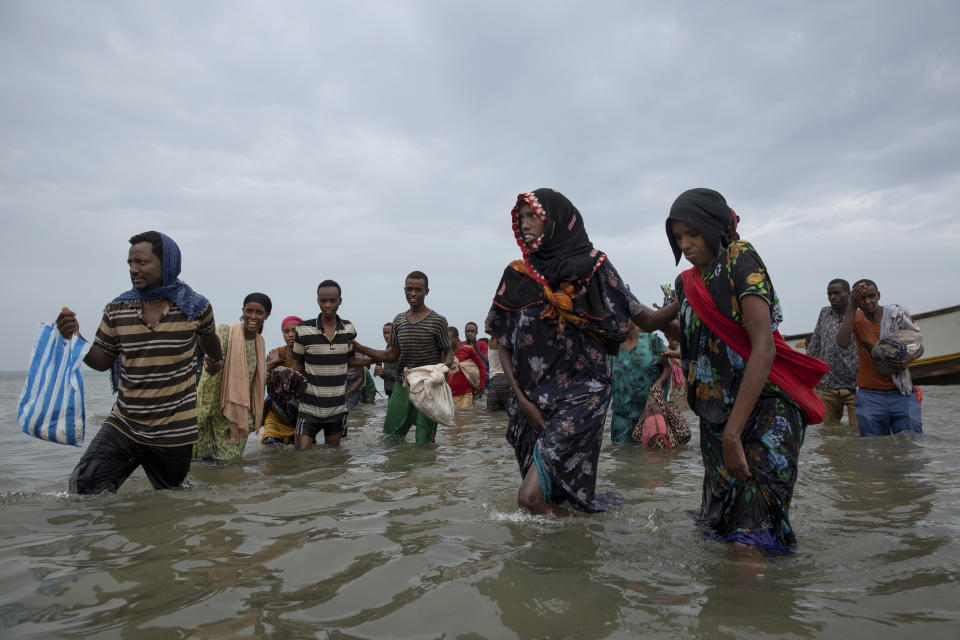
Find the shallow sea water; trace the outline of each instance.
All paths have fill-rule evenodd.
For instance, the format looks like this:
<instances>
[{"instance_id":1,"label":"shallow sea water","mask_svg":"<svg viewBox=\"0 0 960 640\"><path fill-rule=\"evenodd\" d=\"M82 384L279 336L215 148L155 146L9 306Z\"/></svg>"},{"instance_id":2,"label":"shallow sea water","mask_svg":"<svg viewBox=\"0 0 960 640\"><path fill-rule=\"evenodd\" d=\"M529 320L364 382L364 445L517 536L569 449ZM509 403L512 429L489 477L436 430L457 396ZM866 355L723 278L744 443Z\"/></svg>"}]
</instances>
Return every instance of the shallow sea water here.
<instances>
[{"instance_id":1,"label":"shallow sea water","mask_svg":"<svg viewBox=\"0 0 960 640\"><path fill-rule=\"evenodd\" d=\"M251 438L241 467L192 466L189 489L156 492L139 469L115 496L78 497L66 494L66 479L82 452L22 435L14 418L23 375L0 375L2 521L0 525L0 638L528 638L898 638L954 638L960 636L960 387L926 387L923 437L860 438L845 425L808 429L791 516L801 546L798 553L756 564L734 558L726 544L705 540L688 513L698 507L702 474L697 439L679 450L655 451L604 442L598 489L623 493L628 504L611 514L563 518L527 516L516 510L517 466L504 436L506 415L459 410L457 428L440 428L437 445L387 444L378 439L386 402L351 412L348 437L340 449L318 448L306 453L260 446ZM87 382L88 442L113 403L106 377L91 375Z\"/></svg>"}]
</instances>

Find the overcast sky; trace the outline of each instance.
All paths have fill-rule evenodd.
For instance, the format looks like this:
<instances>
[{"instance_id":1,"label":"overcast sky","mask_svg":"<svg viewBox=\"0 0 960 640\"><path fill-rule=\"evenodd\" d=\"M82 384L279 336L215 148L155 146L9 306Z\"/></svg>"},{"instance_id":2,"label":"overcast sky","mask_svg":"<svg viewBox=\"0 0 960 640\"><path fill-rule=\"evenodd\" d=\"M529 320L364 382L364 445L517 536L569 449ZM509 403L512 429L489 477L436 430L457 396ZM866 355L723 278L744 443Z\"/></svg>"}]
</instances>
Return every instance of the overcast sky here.
<instances>
[{"instance_id":1,"label":"overcast sky","mask_svg":"<svg viewBox=\"0 0 960 640\"><path fill-rule=\"evenodd\" d=\"M784 307L784 333L812 330L830 278L873 278L883 296L916 312L960 303L955 261L960 241L960 54L960 2L731 2L67 2L2 0L0 4L0 213L3 223L0 290L7 305L0 342L0 370L24 370L38 322L53 321L64 304L77 311L83 333L92 338L104 304L131 285L125 263L130 235L154 228L172 236L183 250L183 279L211 299L219 323L236 321L246 292L264 291L275 307L264 333L269 347L281 343L279 324L284 315L316 315L315 290L320 279L333 278L344 286L342 316L355 322L361 343L380 345L380 325L407 307L401 289L406 272L419 268L430 276L428 304L461 328L470 319L482 324L504 265L520 255L511 232L509 212L517 193L546 185L564 192L580 210L593 244L604 251L643 301L660 301L659 285L677 275L663 226L673 198L690 187L715 187L741 216L741 233L763 256Z\"/></svg>"}]
</instances>

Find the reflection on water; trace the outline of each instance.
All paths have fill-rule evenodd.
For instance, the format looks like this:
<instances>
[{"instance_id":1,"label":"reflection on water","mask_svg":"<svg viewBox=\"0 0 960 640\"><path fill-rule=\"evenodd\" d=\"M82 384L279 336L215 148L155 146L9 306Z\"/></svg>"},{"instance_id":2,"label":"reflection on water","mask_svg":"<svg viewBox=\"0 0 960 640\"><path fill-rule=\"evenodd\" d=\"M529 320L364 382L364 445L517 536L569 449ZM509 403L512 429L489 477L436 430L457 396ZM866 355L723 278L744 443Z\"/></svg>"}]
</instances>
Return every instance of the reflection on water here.
<instances>
[{"instance_id":1,"label":"reflection on water","mask_svg":"<svg viewBox=\"0 0 960 640\"><path fill-rule=\"evenodd\" d=\"M242 466L194 465L188 489L156 493L139 471L114 496L80 497L65 495L66 480L81 451L26 438L15 429L15 406L22 377L0 377L0 403L8 413L0 442L8 448L0 478L3 521L0 525L0 637L192 638L439 638L746 637L901 637L907 628L929 638L954 637L960 598L960 432L957 428L958 387L925 389L925 436L861 440L844 425L809 429L792 514L801 552L754 565L734 557L726 545L704 541L687 512L697 508L702 476L696 439L676 452L605 443L600 464L600 490L621 492L629 501L618 512L560 519L523 515L516 510L517 468L504 436L505 416L467 410L458 413L459 427L441 429L436 446L381 442L379 435L384 406L361 406L350 418L350 435L339 450L319 448L303 453L249 444ZM110 406L104 379L88 383L92 433Z\"/></svg>"}]
</instances>

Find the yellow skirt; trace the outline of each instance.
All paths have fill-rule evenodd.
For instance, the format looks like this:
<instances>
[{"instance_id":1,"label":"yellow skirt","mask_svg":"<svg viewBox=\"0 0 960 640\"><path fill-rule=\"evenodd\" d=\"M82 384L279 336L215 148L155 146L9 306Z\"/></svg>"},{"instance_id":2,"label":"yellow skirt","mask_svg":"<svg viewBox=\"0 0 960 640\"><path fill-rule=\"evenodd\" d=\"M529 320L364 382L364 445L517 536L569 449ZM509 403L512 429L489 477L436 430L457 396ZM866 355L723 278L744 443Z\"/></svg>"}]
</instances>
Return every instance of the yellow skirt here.
<instances>
[{"instance_id":1,"label":"yellow skirt","mask_svg":"<svg viewBox=\"0 0 960 640\"><path fill-rule=\"evenodd\" d=\"M472 393L468 393L460 396L455 396L453 399L455 408L472 408L474 405L474 399Z\"/></svg>"},{"instance_id":2,"label":"yellow skirt","mask_svg":"<svg viewBox=\"0 0 960 640\"><path fill-rule=\"evenodd\" d=\"M260 444L264 444L264 440L268 438L274 438L288 444L293 443L294 439L294 427L287 424L280 419L271 407L267 410L264 421Z\"/></svg>"}]
</instances>

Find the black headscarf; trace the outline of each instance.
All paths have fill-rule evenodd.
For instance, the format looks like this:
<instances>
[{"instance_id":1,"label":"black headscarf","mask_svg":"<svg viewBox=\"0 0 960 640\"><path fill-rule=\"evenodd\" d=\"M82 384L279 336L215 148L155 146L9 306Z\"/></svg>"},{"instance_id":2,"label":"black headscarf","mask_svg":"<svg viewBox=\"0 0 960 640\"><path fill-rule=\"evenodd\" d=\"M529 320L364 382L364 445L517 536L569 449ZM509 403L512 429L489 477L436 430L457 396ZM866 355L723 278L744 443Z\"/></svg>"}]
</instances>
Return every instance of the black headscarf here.
<instances>
[{"instance_id":1,"label":"black headscarf","mask_svg":"<svg viewBox=\"0 0 960 640\"><path fill-rule=\"evenodd\" d=\"M722 248L739 238L736 229L739 218L719 192L705 188L695 188L684 192L677 197L672 206L666 222L666 234L678 265L682 253L673 236L671 221L680 221L694 228L702 235L714 255Z\"/></svg>"},{"instance_id":2,"label":"black headscarf","mask_svg":"<svg viewBox=\"0 0 960 640\"><path fill-rule=\"evenodd\" d=\"M256 292L247 295L244 299L242 307L245 307L250 301L261 305L267 313L270 313L272 309L272 303L269 297L265 294Z\"/></svg>"},{"instance_id":3,"label":"black headscarf","mask_svg":"<svg viewBox=\"0 0 960 640\"><path fill-rule=\"evenodd\" d=\"M272 307L272 303L269 297L265 294L256 292L247 295L244 299L242 307L245 308L247 304L251 302L259 304L263 307L267 314L271 313ZM258 332L258 333L262 334L263 330L262 324Z\"/></svg>"},{"instance_id":4,"label":"black headscarf","mask_svg":"<svg viewBox=\"0 0 960 640\"><path fill-rule=\"evenodd\" d=\"M556 291L562 284L573 283L575 291L573 312L591 319L600 319L607 314L597 282L593 282L593 275L606 258L604 253L594 248L587 235L580 212L565 196L553 189L541 188L534 191L520 194L511 212L513 231L530 275L522 274L511 267L506 270L493 302L502 308L515 311L544 301L544 293L542 285L546 284ZM528 247L523 240L517 218L518 211L524 204L528 205L545 225L543 235Z\"/></svg>"},{"instance_id":5,"label":"black headscarf","mask_svg":"<svg viewBox=\"0 0 960 640\"><path fill-rule=\"evenodd\" d=\"M511 213L515 238L531 271L540 276L538 280L555 287L565 282L589 279L603 261L604 254L594 248L587 235L580 212L565 196L553 189L543 188L531 192L518 195L517 201ZM524 243L517 219L518 211L525 204L529 205L545 225L544 234L529 247Z\"/></svg>"}]
</instances>

